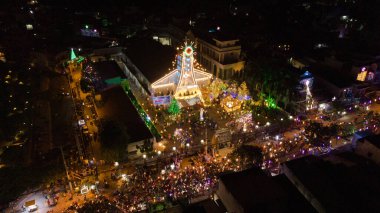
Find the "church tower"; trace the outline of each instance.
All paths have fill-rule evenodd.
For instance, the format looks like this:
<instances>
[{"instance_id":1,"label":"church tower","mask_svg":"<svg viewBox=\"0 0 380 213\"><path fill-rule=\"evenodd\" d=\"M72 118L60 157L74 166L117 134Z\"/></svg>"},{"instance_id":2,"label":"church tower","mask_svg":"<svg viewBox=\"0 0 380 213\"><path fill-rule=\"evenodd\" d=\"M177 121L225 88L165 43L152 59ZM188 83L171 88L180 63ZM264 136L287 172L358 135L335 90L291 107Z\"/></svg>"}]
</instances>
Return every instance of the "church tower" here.
<instances>
[{"instance_id":1,"label":"church tower","mask_svg":"<svg viewBox=\"0 0 380 213\"><path fill-rule=\"evenodd\" d=\"M180 74L179 80L174 96L178 99L187 99L197 97L201 97L201 93L199 89L198 85L195 79L194 70L194 51L193 46L185 43L185 46L181 56L176 60L180 60L182 61L177 63L182 65L178 67Z\"/></svg>"},{"instance_id":2,"label":"church tower","mask_svg":"<svg viewBox=\"0 0 380 213\"><path fill-rule=\"evenodd\" d=\"M167 74L152 84L153 96L153 101L155 105L164 105L169 103L163 100L169 100L173 97L178 100L181 106L191 106L198 103L203 102L202 94L200 88L204 86L209 85L212 78L212 74L206 72L196 61L194 57L195 53L193 43L189 43L185 42L184 46L176 50L180 50L179 51L176 57L176 67L171 71ZM165 98L170 94L169 99Z\"/></svg>"}]
</instances>

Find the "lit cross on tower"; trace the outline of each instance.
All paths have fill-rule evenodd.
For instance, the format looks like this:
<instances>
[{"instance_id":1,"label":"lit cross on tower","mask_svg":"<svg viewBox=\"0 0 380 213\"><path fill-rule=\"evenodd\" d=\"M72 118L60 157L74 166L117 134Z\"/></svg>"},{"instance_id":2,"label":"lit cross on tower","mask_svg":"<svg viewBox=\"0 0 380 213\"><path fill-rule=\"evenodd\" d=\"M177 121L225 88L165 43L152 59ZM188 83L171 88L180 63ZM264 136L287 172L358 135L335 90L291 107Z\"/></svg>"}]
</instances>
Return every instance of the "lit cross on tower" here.
<instances>
[{"instance_id":1,"label":"lit cross on tower","mask_svg":"<svg viewBox=\"0 0 380 213\"><path fill-rule=\"evenodd\" d=\"M194 65L194 50L192 44L192 42L189 46L186 42L185 45L183 52L182 53L181 61L182 60L181 64L180 75L178 85L176 89L175 96L179 98L186 96L196 96L200 95L200 92L197 84L195 78L193 70L194 70L193 63Z\"/></svg>"}]
</instances>

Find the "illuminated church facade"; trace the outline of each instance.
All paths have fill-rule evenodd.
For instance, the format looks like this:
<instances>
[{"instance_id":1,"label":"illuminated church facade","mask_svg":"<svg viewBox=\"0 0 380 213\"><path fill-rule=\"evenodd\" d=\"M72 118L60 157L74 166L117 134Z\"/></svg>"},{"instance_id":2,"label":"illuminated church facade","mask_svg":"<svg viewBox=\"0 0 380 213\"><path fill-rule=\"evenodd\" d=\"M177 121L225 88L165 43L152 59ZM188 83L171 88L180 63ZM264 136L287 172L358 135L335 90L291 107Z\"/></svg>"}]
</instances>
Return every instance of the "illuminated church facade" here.
<instances>
[{"instance_id":1,"label":"illuminated church facade","mask_svg":"<svg viewBox=\"0 0 380 213\"><path fill-rule=\"evenodd\" d=\"M195 53L193 43L185 43L184 47L179 48L180 52L176 55L176 68L174 69L151 85L153 92L153 103L156 105L163 105L168 103L173 97L179 101L182 106L191 105L201 102L203 102L202 96L200 88L209 84L213 76L209 73L204 70L196 61L194 57ZM161 94L169 94L171 95L164 96Z\"/></svg>"}]
</instances>

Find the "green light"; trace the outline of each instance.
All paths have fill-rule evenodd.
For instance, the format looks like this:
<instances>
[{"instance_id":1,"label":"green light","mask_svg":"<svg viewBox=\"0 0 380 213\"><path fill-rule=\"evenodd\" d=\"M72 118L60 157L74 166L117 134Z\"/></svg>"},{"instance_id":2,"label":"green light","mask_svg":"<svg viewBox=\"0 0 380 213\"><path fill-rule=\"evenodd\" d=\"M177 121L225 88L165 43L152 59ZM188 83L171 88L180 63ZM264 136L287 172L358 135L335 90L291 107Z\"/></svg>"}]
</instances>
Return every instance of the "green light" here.
<instances>
[{"instance_id":1,"label":"green light","mask_svg":"<svg viewBox=\"0 0 380 213\"><path fill-rule=\"evenodd\" d=\"M74 51L72 47L71 49L70 60L73 60L77 58L77 56L76 56Z\"/></svg>"},{"instance_id":2,"label":"green light","mask_svg":"<svg viewBox=\"0 0 380 213\"><path fill-rule=\"evenodd\" d=\"M122 86L125 90L125 87L123 85L123 79L122 81L121 77L114 77L116 78L112 78L105 80L105 81L107 85L122 85Z\"/></svg>"},{"instance_id":3,"label":"green light","mask_svg":"<svg viewBox=\"0 0 380 213\"><path fill-rule=\"evenodd\" d=\"M82 62L85 58L83 56L79 56L77 61L78 63Z\"/></svg>"},{"instance_id":4,"label":"green light","mask_svg":"<svg viewBox=\"0 0 380 213\"><path fill-rule=\"evenodd\" d=\"M90 27L87 25L85 25L85 28L88 29Z\"/></svg>"},{"instance_id":5,"label":"green light","mask_svg":"<svg viewBox=\"0 0 380 213\"><path fill-rule=\"evenodd\" d=\"M124 79L121 81L121 85L125 91L126 91L130 90L130 86L128 80Z\"/></svg>"},{"instance_id":6,"label":"green light","mask_svg":"<svg viewBox=\"0 0 380 213\"><path fill-rule=\"evenodd\" d=\"M268 108L275 108L273 109L277 108L277 106L274 99L271 97L267 97L269 98L265 99L266 105Z\"/></svg>"},{"instance_id":7,"label":"green light","mask_svg":"<svg viewBox=\"0 0 380 213\"><path fill-rule=\"evenodd\" d=\"M138 113L144 121L145 124L154 136L159 139L161 136L160 134L150 119L148 119L148 116L135 97L132 92L131 92L129 83L127 79L122 79L122 80L120 83L120 84L126 93L128 97L131 101L134 106L138 112Z\"/></svg>"},{"instance_id":8,"label":"green light","mask_svg":"<svg viewBox=\"0 0 380 213\"><path fill-rule=\"evenodd\" d=\"M168 109L168 112L173 115L176 115L180 113L180 108L178 103L177 100L173 98Z\"/></svg>"}]
</instances>

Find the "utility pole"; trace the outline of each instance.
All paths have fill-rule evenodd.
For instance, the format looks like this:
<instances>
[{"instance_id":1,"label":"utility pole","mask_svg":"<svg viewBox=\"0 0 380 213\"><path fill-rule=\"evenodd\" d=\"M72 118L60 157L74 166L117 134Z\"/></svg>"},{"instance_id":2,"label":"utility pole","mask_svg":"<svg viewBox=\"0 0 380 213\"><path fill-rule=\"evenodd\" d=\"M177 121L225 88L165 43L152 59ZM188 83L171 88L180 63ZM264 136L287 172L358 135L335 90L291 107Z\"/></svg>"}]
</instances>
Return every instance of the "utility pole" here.
<instances>
[{"instance_id":1,"label":"utility pole","mask_svg":"<svg viewBox=\"0 0 380 213\"><path fill-rule=\"evenodd\" d=\"M60 148L63 160L63 162L65 169L67 177L67 178L69 182L70 191L71 191L73 190L70 176L68 170L66 162L64 155L63 149L61 144Z\"/></svg>"},{"instance_id":2,"label":"utility pole","mask_svg":"<svg viewBox=\"0 0 380 213\"><path fill-rule=\"evenodd\" d=\"M208 153L208 144L207 131L207 124L204 126L206 127L205 130L206 131L205 134L206 150L206 156Z\"/></svg>"}]
</instances>

